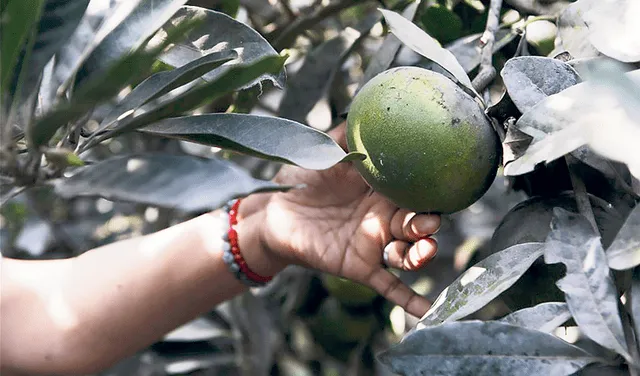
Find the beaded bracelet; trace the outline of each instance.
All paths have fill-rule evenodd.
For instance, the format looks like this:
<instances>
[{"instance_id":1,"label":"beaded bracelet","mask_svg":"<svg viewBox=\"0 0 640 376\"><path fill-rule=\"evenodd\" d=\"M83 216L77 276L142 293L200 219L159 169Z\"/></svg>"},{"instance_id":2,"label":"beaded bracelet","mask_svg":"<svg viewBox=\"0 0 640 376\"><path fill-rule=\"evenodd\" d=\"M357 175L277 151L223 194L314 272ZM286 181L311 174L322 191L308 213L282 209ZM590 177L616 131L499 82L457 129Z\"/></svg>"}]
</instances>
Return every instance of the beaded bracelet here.
<instances>
[{"instance_id":1,"label":"beaded bracelet","mask_svg":"<svg viewBox=\"0 0 640 376\"><path fill-rule=\"evenodd\" d=\"M238 223L237 216L239 205L241 200L237 199L228 202L222 209L228 218L228 229L223 236L223 260L227 265L229 270L243 283L251 287L258 287L263 286L273 279L273 277L263 277L252 271L248 266L241 253L239 248L238 235L235 227Z\"/></svg>"}]
</instances>

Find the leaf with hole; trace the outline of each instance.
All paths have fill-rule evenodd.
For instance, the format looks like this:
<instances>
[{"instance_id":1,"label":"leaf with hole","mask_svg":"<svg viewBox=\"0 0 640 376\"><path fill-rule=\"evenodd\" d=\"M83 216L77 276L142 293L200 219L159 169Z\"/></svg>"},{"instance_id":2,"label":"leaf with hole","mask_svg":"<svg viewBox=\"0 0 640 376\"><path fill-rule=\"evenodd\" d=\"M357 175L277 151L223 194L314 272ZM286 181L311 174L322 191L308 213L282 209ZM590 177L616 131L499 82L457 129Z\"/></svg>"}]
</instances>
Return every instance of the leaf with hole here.
<instances>
[{"instance_id":1,"label":"leaf with hole","mask_svg":"<svg viewBox=\"0 0 640 376\"><path fill-rule=\"evenodd\" d=\"M518 310L498 320L505 323L529 329L541 331L547 333L552 333L555 329L563 324L571 318L571 314L566 303L562 302L546 302L535 306Z\"/></svg>"},{"instance_id":2,"label":"leaf with hole","mask_svg":"<svg viewBox=\"0 0 640 376\"><path fill-rule=\"evenodd\" d=\"M628 216L623 225L606 252L609 267L618 270L625 270L633 268L640 265L640 205L636 205Z\"/></svg>"},{"instance_id":3,"label":"leaf with hole","mask_svg":"<svg viewBox=\"0 0 640 376\"><path fill-rule=\"evenodd\" d=\"M584 334L599 344L624 356L627 360L631 359L627 347L618 310L617 291L608 267L605 253L601 243L600 236L591 226L588 220L580 214L572 213L560 208L554 208L550 232L545 243L544 259L547 264L563 263L566 267L566 276L557 282L557 287L565 293L565 298L574 319Z\"/></svg>"},{"instance_id":4,"label":"leaf with hole","mask_svg":"<svg viewBox=\"0 0 640 376\"><path fill-rule=\"evenodd\" d=\"M292 188L278 185L269 181L255 179L234 164L220 159L204 159L190 156L159 154L147 154L143 155L113 157L82 169L71 177L57 180L55 184L56 193L65 198L85 196L98 196L114 201L122 201L174 209L187 212L202 212L218 208L231 199L248 195L252 193L274 191L284 191Z\"/></svg>"},{"instance_id":5,"label":"leaf with hole","mask_svg":"<svg viewBox=\"0 0 640 376\"><path fill-rule=\"evenodd\" d=\"M449 322L419 330L408 335L397 345L382 353L379 357L382 363L386 364L396 373L408 376L431 375L463 375L486 376L504 375L517 376L542 375L568 375L599 359L553 335L504 323L492 321L487 322L472 320L471 321Z\"/></svg>"},{"instance_id":6,"label":"leaf with hole","mask_svg":"<svg viewBox=\"0 0 640 376\"><path fill-rule=\"evenodd\" d=\"M413 23L395 12L383 9L380 9L386 20L392 33L408 47L423 56L435 62L447 71L469 90L474 91L472 84L467 74L455 57L451 52L441 47L439 43Z\"/></svg>"},{"instance_id":7,"label":"leaf with hole","mask_svg":"<svg viewBox=\"0 0 640 376\"><path fill-rule=\"evenodd\" d=\"M216 70L206 74L202 77L208 81L214 81L234 65L247 65L252 64L269 56L278 56L278 52L256 31L247 25L230 17L223 13L207 9L191 6L184 6L178 10L168 24L175 24L195 17L203 19L203 24L186 35L184 41L176 44L163 54L159 59L165 63L177 67L181 66L212 52L223 50L234 50L239 54L235 60ZM271 80L277 87L284 88L286 80L286 73L282 71L266 73L244 86L249 87L264 80ZM163 28L159 33L166 33L167 29Z\"/></svg>"},{"instance_id":8,"label":"leaf with hole","mask_svg":"<svg viewBox=\"0 0 640 376\"><path fill-rule=\"evenodd\" d=\"M440 294L430 309L421 319L417 327L418 329L439 324L443 322L459 320L477 311L486 305L515 283L543 253L544 248L542 243L524 243L512 246L499 252L495 253L471 267L459 277Z\"/></svg>"},{"instance_id":9,"label":"leaf with hole","mask_svg":"<svg viewBox=\"0 0 640 376\"><path fill-rule=\"evenodd\" d=\"M502 77L508 93L511 99L522 114L530 110L538 103L550 95L556 94L580 82L580 78L578 74L572 67L565 63L555 59L535 56L525 56L508 59L500 73Z\"/></svg>"},{"instance_id":10,"label":"leaf with hole","mask_svg":"<svg viewBox=\"0 0 640 376\"><path fill-rule=\"evenodd\" d=\"M160 136L174 138L227 149L262 158L297 165L307 169L320 170L329 168L340 162L362 158L363 155L356 153L347 153L327 134L291 120L275 117L241 114L221 113L165 119L140 130L143 132Z\"/></svg>"}]
</instances>

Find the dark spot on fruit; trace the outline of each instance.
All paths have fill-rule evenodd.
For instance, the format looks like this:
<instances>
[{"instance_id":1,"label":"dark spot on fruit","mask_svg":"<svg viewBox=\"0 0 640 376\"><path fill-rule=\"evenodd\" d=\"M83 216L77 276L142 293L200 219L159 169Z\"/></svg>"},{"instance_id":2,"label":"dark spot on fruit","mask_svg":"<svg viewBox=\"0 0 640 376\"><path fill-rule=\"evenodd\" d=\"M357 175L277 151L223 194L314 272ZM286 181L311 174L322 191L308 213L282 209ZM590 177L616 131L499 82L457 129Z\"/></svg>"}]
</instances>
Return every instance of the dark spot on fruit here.
<instances>
[{"instance_id":1,"label":"dark spot on fruit","mask_svg":"<svg viewBox=\"0 0 640 376\"><path fill-rule=\"evenodd\" d=\"M390 107L387 107L387 111L390 111Z\"/></svg>"},{"instance_id":2,"label":"dark spot on fruit","mask_svg":"<svg viewBox=\"0 0 640 376\"><path fill-rule=\"evenodd\" d=\"M452 125L454 126L458 126L460 124L461 120L461 119L457 117L453 117L452 121Z\"/></svg>"}]
</instances>

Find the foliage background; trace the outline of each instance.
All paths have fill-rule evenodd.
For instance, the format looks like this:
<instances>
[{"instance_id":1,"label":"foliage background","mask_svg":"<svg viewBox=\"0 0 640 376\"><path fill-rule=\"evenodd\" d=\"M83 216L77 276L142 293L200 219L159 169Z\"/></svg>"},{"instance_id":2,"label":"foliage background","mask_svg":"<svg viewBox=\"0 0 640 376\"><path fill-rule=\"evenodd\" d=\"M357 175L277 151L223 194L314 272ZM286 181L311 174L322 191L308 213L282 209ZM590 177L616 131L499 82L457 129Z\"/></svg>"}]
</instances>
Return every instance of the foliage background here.
<instances>
[{"instance_id":1,"label":"foliage background","mask_svg":"<svg viewBox=\"0 0 640 376\"><path fill-rule=\"evenodd\" d=\"M345 375L389 375L394 373L376 361L374 355L387 349L418 324L416 320L379 297L360 305L347 300L358 299L352 284L341 288L349 297L341 300L326 289L326 276L299 268L289 268L267 289L253 291L214 308L210 313L174 331L148 349L101 374L106 375ZM287 83L283 91L272 81L221 97L196 109L192 113L215 112L245 113L284 117L324 131L341 122L359 85L371 74L367 68L390 58L393 65L416 65L439 70L431 61L398 43L398 53L379 54L388 42L388 27L377 8L416 12L414 22L452 52L472 78L482 71L479 39L486 26L490 2L477 0L424 1L418 5L407 1L339 0L334 1L298 0L193 0L187 4L221 11L257 30L278 51L290 54L286 63ZM1 210L0 248L4 256L29 259L65 258L113 241L156 231L184 220L193 214L185 211L95 197L65 198L45 185L24 192L3 188L12 197ZM434 261L420 273L399 273L404 280L433 300L470 266L491 253L490 240L497 225L509 210L530 195L549 194L572 188L566 165L554 163L539 171L515 178L503 176L502 170L487 194L470 208L445 218L437 236L440 252ZM571 2L547 0L509 0L502 6L492 62L499 73L513 56L556 56L564 50L553 42L558 31L552 22ZM208 158L221 158L234 162L256 178L268 180L277 172L280 163L182 140L170 139L143 132L133 132L107 139L82 156L85 161L98 161L119 155L154 152L169 155L193 155ZM637 199L637 181L627 177L629 190L612 189L611 177L594 166L582 166L590 191L630 212ZM518 99L532 94L526 91L521 95L510 93L513 101L504 101L505 81L510 77L498 74L482 92L485 101L491 105L496 117L506 121ZM498 297L468 318L491 320L509 313L509 307ZM87 129L95 129L116 102L98 107L86 121ZM538 25L551 28L551 42L535 40ZM174 177L175 169L157 170L158 182ZM517 139L506 142L508 152L519 154ZM155 73L169 68L158 60L152 68ZM198 176L191 176L193 186L199 185ZM146 187L149 191L160 188L159 184Z\"/></svg>"}]
</instances>

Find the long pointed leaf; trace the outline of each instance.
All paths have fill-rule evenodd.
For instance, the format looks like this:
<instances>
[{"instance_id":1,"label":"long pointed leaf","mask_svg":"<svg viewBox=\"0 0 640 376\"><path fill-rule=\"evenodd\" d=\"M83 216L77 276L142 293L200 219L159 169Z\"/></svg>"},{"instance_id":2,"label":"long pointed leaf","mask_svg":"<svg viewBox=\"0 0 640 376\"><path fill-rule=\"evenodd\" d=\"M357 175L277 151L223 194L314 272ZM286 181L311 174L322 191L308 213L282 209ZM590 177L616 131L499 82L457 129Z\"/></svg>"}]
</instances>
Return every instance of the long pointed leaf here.
<instances>
[{"instance_id":1,"label":"long pointed leaf","mask_svg":"<svg viewBox=\"0 0 640 376\"><path fill-rule=\"evenodd\" d=\"M185 4L188 0L142 0L125 19L116 26L95 48L86 59L78 72L77 83L81 83L93 74L99 74L106 70L123 56L136 50L161 27Z\"/></svg>"},{"instance_id":2,"label":"long pointed leaf","mask_svg":"<svg viewBox=\"0 0 640 376\"><path fill-rule=\"evenodd\" d=\"M182 114L226 93L230 92L251 82L265 74L276 74L282 70L286 57L276 56L270 56L246 66L234 66L228 70L215 81L202 84L161 104L157 107L133 118L118 126L112 131L97 137L87 144L83 145L83 151L106 139L128 131L132 131L164 118Z\"/></svg>"},{"instance_id":3,"label":"long pointed leaf","mask_svg":"<svg viewBox=\"0 0 640 376\"><path fill-rule=\"evenodd\" d=\"M77 89L70 101L58 107L37 120L27 133L30 144L36 148L47 143L59 128L72 121L77 119L104 100L112 97L118 93L125 84L147 71L153 62L166 46L164 43L148 51L141 49L121 59L112 66L103 74L93 78ZM182 25L174 30L175 34L164 42L170 44L175 38L180 37L183 32L197 25L197 20L192 20Z\"/></svg>"},{"instance_id":4,"label":"long pointed leaf","mask_svg":"<svg viewBox=\"0 0 640 376\"><path fill-rule=\"evenodd\" d=\"M439 295L431 308L421 319L417 329L427 326L437 325L443 322L461 319L479 310L514 284L544 252L543 243L523 243L507 248L488 257L467 270Z\"/></svg>"},{"instance_id":5,"label":"long pointed leaf","mask_svg":"<svg viewBox=\"0 0 640 376\"><path fill-rule=\"evenodd\" d=\"M223 13L207 9L191 6L183 6L168 23L172 24L196 17L204 19L203 25L189 33L186 37L184 42L176 44L159 58L165 63L177 67L184 65L197 58L222 49L234 49L238 54L238 58L232 63L238 65L246 65L254 63L268 56L277 56L278 52L270 45L266 39L255 30L247 25ZM284 88L287 74L283 71L279 71L272 74L264 74L245 86L251 86L264 80L270 80L280 88ZM203 78L208 81L214 81L225 72L224 68L205 74Z\"/></svg>"},{"instance_id":6,"label":"long pointed leaf","mask_svg":"<svg viewBox=\"0 0 640 376\"><path fill-rule=\"evenodd\" d=\"M563 263L567 268L566 276L557 282L557 286L565 293L565 298L573 317L583 333L601 345L617 352L627 359L631 359L629 355L619 315L617 290L610 275L605 253L602 247L599 236L584 217L578 214L572 213L560 208L554 208L554 213L551 225L552 230L547 237L544 257L546 264Z\"/></svg>"},{"instance_id":7,"label":"long pointed leaf","mask_svg":"<svg viewBox=\"0 0 640 376\"><path fill-rule=\"evenodd\" d=\"M403 17L398 13L380 8L389 26L392 33L398 37L405 45L421 55L435 62L447 71L463 85L475 93L475 91L467 74L455 57L451 52L441 47L437 41L431 37L412 22Z\"/></svg>"},{"instance_id":8,"label":"long pointed leaf","mask_svg":"<svg viewBox=\"0 0 640 376\"><path fill-rule=\"evenodd\" d=\"M133 156L121 156L108 159L84 169L69 178L59 180L55 186L57 193L66 198L82 196L97 196L112 200L139 203L189 212L199 212L218 208L232 198L244 196L255 192L280 191L290 189L270 182L256 179L237 166L230 162L218 159L203 159L191 156L180 156L160 154Z\"/></svg>"},{"instance_id":9,"label":"long pointed leaf","mask_svg":"<svg viewBox=\"0 0 640 376\"><path fill-rule=\"evenodd\" d=\"M541 375L558 376L568 375L599 359L572 345L552 335L538 331L498 322L487 322L475 321L450 322L417 331L405 337L403 341L380 355L380 360L391 367L394 372L407 376L432 375L459 375L492 376L500 375L519 376Z\"/></svg>"},{"instance_id":10,"label":"long pointed leaf","mask_svg":"<svg viewBox=\"0 0 640 376\"><path fill-rule=\"evenodd\" d=\"M572 317L567 304L563 302L548 302L539 304L533 307L525 308L512 313L498 320L502 322L530 329L550 333Z\"/></svg>"},{"instance_id":11,"label":"long pointed leaf","mask_svg":"<svg viewBox=\"0 0 640 376\"><path fill-rule=\"evenodd\" d=\"M608 265L613 269L620 270L630 269L640 265L640 203L632 211L627 218L624 224L607 250Z\"/></svg>"},{"instance_id":12,"label":"long pointed leaf","mask_svg":"<svg viewBox=\"0 0 640 376\"><path fill-rule=\"evenodd\" d=\"M143 132L161 136L175 138L236 151L246 154L277 161L294 164L304 168L320 170L328 168L340 162L361 157L357 153L346 154L343 149L324 133L296 122L282 118L242 114L232 114L216 113L210 114L166 119L142 129Z\"/></svg>"},{"instance_id":13,"label":"long pointed leaf","mask_svg":"<svg viewBox=\"0 0 640 376\"><path fill-rule=\"evenodd\" d=\"M137 109L146 103L198 78L208 72L231 60L237 56L236 52L232 50L227 50L219 52L215 52L193 61L180 67L169 71L159 72L151 76L135 87L103 120L101 124L104 127L112 123L121 115L129 111Z\"/></svg>"},{"instance_id":14,"label":"long pointed leaf","mask_svg":"<svg viewBox=\"0 0 640 376\"><path fill-rule=\"evenodd\" d=\"M14 71L24 47L40 17L45 0L31 1L13 0L8 3L2 14L2 19L0 21L0 29L2 36L0 39L0 95L4 95L9 92L8 87L12 78L16 75Z\"/></svg>"}]
</instances>

